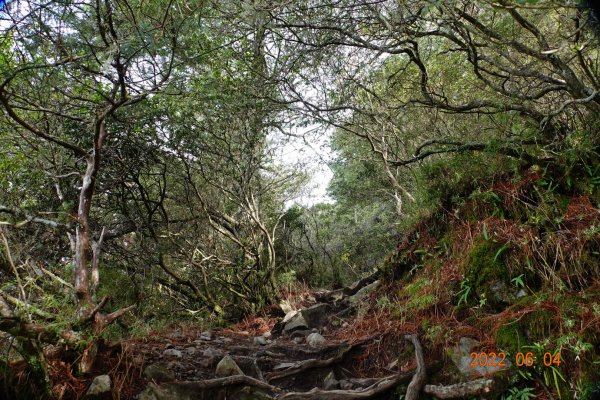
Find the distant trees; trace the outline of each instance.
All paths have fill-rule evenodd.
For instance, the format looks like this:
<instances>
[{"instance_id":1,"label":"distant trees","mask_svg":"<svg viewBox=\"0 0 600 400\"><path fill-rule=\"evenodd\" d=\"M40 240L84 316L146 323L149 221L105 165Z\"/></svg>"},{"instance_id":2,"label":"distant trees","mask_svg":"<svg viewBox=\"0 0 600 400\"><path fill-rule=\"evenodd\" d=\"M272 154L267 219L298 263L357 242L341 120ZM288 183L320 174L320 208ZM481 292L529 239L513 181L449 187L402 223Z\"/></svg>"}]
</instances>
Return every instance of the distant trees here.
<instances>
[{"instance_id":1,"label":"distant trees","mask_svg":"<svg viewBox=\"0 0 600 400\"><path fill-rule=\"evenodd\" d=\"M287 99L315 118L363 139L379 157L390 184L403 199L411 199L411 186L405 180L404 167L446 154L469 152L488 152L524 160L529 163L540 162L582 139L590 142L580 149L598 148L597 128L600 103L598 73L598 46L585 14L576 4L566 1L491 2L451 1L444 2L415 0L401 3L384 1L373 4L358 1L324 2L291 6L277 17L273 29L290 39L296 54L304 54L308 61L304 85L313 88L308 97L290 81ZM322 71L329 71L335 79L319 76Z\"/></svg>"}]
</instances>

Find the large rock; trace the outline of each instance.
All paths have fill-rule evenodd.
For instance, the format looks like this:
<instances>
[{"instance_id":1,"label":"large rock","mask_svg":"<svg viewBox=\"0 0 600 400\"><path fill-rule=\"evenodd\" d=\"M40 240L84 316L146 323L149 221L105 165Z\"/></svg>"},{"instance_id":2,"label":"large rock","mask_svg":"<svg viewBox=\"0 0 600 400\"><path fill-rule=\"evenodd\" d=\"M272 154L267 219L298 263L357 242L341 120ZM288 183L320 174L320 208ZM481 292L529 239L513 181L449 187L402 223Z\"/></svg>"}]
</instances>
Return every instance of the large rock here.
<instances>
[{"instance_id":1,"label":"large rock","mask_svg":"<svg viewBox=\"0 0 600 400\"><path fill-rule=\"evenodd\" d=\"M293 308L291 304L288 300L282 300L279 304L279 306L283 313L286 314L293 310Z\"/></svg>"},{"instance_id":2,"label":"large rock","mask_svg":"<svg viewBox=\"0 0 600 400\"><path fill-rule=\"evenodd\" d=\"M215 372L215 377L226 377L234 375L244 375L243 371L240 368L234 360L227 354L217 365Z\"/></svg>"},{"instance_id":3,"label":"large rock","mask_svg":"<svg viewBox=\"0 0 600 400\"><path fill-rule=\"evenodd\" d=\"M307 336L306 341L310 347L317 347L322 345L325 343L326 339L321 335L319 333L313 332Z\"/></svg>"},{"instance_id":4,"label":"large rock","mask_svg":"<svg viewBox=\"0 0 600 400\"><path fill-rule=\"evenodd\" d=\"M107 375L101 375L94 378L84 398L86 400L112 400L111 385L111 378Z\"/></svg>"},{"instance_id":5,"label":"large rock","mask_svg":"<svg viewBox=\"0 0 600 400\"><path fill-rule=\"evenodd\" d=\"M282 323L286 323L289 321L298 314L298 311L294 310L289 310L291 311L287 312L283 319Z\"/></svg>"},{"instance_id":6,"label":"large rock","mask_svg":"<svg viewBox=\"0 0 600 400\"><path fill-rule=\"evenodd\" d=\"M304 330L308 329L308 325L302 314L303 313L298 313L292 317L285 325L283 329L283 333L285 334L289 334L297 330Z\"/></svg>"},{"instance_id":7,"label":"large rock","mask_svg":"<svg viewBox=\"0 0 600 400\"><path fill-rule=\"evenodd\" d=\"M168 369L166 365L160 364L151 364L145 368L143 372L143 376L147 379L158 383L161 382L168 382L176 380L175 373Z\"/></svg>"},{"instance_id":8,"label":"large rock","mask_svg":"<svg viewBox=\"0 0 600 400\"><path fill-rule=\"evenodd\" d=\"M503 362L506 366L483 366L479 365L475 366L471 366L473 358L470 353L475 352L480 353L479 351L475 350L479 343L478 341L467 337L462 337L459 341L458 345L447 350L451 359L461 373L466 376L472 378L476 378L484 376L488 376L510 368L511 364L506 358ZM499 358L496 363L501 360Z\"/></svg>"},{"instance_id":9,"label":"large rock","mask_svg":"<svg viewBox=\"0 0 600 400\"><path fill-rule=\"evenodd\" d=\"M163 352L163 355L169 357L182 358L182 352L179 350L171 348L167 349Z\"/></svg>"},{"instance_id":10,"label":"large rock","mask_svg":"<svg viewBox=\"0 0 600 400\"><path fill-rule=\"evenodd\" d=\"M355 294L349 297L349 299L348 299L351 304L355 304L366 298L368 295L376 289L380 282L379 280L376 281L366 286L361 289Z\"/></svg>"},{"instance_id":11,"label":"large rock","mask_svg":"<svg viewBox=\"0 0 600 400\"><path fill-rule=\"evenodd\" d=\"M328 314L331 309L331 305L324 303L319 303L301 311L301 313L309 328L322 328L327 322L328 318Z\"/></svg>"}]
</instances>

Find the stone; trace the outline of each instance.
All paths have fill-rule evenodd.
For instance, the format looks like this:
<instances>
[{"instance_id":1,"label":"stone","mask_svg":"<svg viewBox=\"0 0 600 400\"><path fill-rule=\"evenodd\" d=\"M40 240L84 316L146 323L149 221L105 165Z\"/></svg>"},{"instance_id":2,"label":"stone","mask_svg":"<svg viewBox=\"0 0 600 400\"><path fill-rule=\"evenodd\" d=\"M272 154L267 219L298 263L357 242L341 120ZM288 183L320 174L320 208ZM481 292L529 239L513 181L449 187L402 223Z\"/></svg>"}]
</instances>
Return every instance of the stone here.
<instances>
[{"instance_id":1,"label":"stone","mask_svg":"<svg viewBox=\"0 0 600 400\"><path fill-rule=\"evenodd\" d=\"M90 400L107 400L112 399L111 386L111 378L107 375L101 375L94 378L83 399Z\"/></svg>"},{"instance_id":2,"label":"stone","mask_svg":"<svg viewBox=\"0 0 600 400\"><path fill-rule=\"evenodd\" d=\"M335 379L335 375L333 371L331 371L325 378L324 380L323 387L324 390L330 390L339 389L340 383Z\"/></svg>"},{"instance_id":3,"label":"stone","mask_svg":"<svg viewBox=\"0 0 600 400\"><path fill-rule=\"evenodd\" d=\"M290 302L287 300L282 300L279 304L280 309L282 310L284 314L286 314L293 310L293 309Z\"/></svg>"},{"instance_id":4,"label":"stone","mask_svg":"<svg viewBox=\"0 0 600 400\"><path fill-rule=\"evenodd\" d=\"M286 323L289 321L295 316L298 314L298 311L293 310L289 310L291 311L287 312L283 319L282 323Z\"/></svg>"},{"instance_id":5,"label":"stone","mask_svg":"<svg viewBox=\"0 0 600 400\"><path fill-rule=\"evenodd\" d=\"M143 375L146 379L157 382L157 383L162 382L167 382L174 381L176 378L174 372L168 370L166 366L162 364L152 364L144 368Z\"/></svg>"},{"instance_id":6,"label":"stone","mask_svg":"<svg viewBox=\"0 0 600 400\"><path fill-rule=\"evenodd\" d=\"M303 317L307 324L309 328L321 328L327 323L329 315L329 311L331 310L331 305L324 303L320 303L312 306L301 311Z\"/></svg>"},{"instance_id":7,"label":"stone","mask_svg":"<svg viewBox=\"0 0 600 400\"><path fill-rule=\"evenodd\" d=\"M199 339L203 341L208 341L212 340L212 336L213 336L211 331L209 330L205 330L207 331L203 331L200 336Z\"/></svg>"},{"instance_id":8,"label":"stone","mask_svg":"<svg viewBox=\"0 0 600 400\"><path fill-rule=\"evenodd\" d=\"M504 370L509 369L512 365L508 359L503 360L506 366L470 366L473 359L470 354L476 349L479 344L477 340L465 337L461 337L459 341L458 345L447 350L448 353L451 359L461 373L466 376L472 378L478 378L484 376L488 376Z\"/></svg>"},{"instance_id":9,"label":"stone","mask_svg":"<svg viewBox=\"0 0 600 400\"><path fill-rule=\"evenodd\" d=\"M298 337L295 337L291 340L296 344L300 344L304 341L304 337L300 336L296 336Z\"/></svg>"},{"instance_id":10,"label":"stone","mask_svg":"<svg viewBox=\"0 0 600 400\"><path fill-rule=\"evenodd\" d=\"M259 337L254 337L253 342L255 345L259 345L263 346L267 344L267 341L265 337L263 336L257 336Z\"/></svg>"},{"instance_id":11,"label":"stone","mask_svg":"<svg viewBox=\"0 0 600 400\"><path fill-rule=\"evenodd\" d=\"M307 336L306 341L310 347L317 347L325 343L326 339L323 336L318 333L313 332Z\"/></svg>"},{"instance_id":12,"label":"stone","mask_svg":"<svg viewBox=\"0 0 600 400\"><path fill-rule=\"evenodd\" d=\"M348 299L351 305L352 304L356 304L367 297L368 295L376 289L379 284L379 280L376 281L366 286L361 289L355 294L349 297Z\"/></svg>"},{"instance_id":13,"label":"stone","mask_svg":"<svg viewBox=\"0 0 600 400\"><path fill-rule=\"evenodd\" d=\"M193 347L189 347L185 349L186 354L191 355L189 356L194 356L196 354L197 350L197 348Z\"/></svg>"},{"instance_id":14,"label":"stone","mask_svg":"<svg viewBox=\"0 0 600 400\"><path fill-rule=\"evenodd\" d=\"M265 332L264 332L262 336L267 339L271 337L272 335L273 334L269 331Z\"/></svg>"},{"instance_id":15,"label":"stone","mask_svg":"<svg viewBox=\"0 0 600 400\"><path fill-rule=\"evenodd\" d=\"M168 348L170 349L166 349L163 353L163 356L171 357L182 358L182 352L179 350L172 348Z\"/></svg>"},{"instance_id":16,"label":"stone","mask_svg":"<svg viewBox=\"0 0 600 400\"><path fill-rule=\"evenodd\" d=\"M285 362L275 365L273 368L274 371L288 369L297 365L297 363L291 362Z\"/></svg>"},{"instance_id":17,"label":"stone","mask_svg":"<svg viewBox=\"0 0 600 400\"><path fill-rule=\"evenodd\" d=\"M308 327L307 323L301 313L297 313L286 323L283 329L283 334L288 334L296 330L303 330L308 329Z\"/></svg>"},{"instance_id":18,"label":"stone","mask_svg":"<svg viewBox=\"0 0 600 400\"><path fill-rule=\"evenodd\" d=\"M244 375L243 371L239 367L235 361L227 354L217 365L215 372L215 377L226 377L234 375Z\"/></svg>"},{"instance_id":19,"label":"stone","mask_svg":"<svg viewBox=\"0 0 600 400\"><path fill-rule=\"evenodd\" d=\"M209 347L202 352L202 356L199 361L200 366L204 368L211 368L216 364L218 359L222 357L223 353L220 351L213 348Z\"/></svg>"}]
</instances>

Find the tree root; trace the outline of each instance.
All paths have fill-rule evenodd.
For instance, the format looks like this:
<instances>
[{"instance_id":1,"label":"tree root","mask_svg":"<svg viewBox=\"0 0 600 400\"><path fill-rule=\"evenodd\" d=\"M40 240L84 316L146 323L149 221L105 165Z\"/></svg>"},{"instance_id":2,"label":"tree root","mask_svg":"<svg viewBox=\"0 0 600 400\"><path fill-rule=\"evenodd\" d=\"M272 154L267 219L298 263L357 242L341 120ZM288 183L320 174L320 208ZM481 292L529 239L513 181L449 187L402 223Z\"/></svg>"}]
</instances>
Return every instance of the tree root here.
<instances>
[{"instance_id":1,"label":"tree root","mask_svg":"<svg viewBox=\"0 0 600 400\"><path fill-rule=\"evenodd\" d=\"M392 389L402 383L408 381L412 374L400 374L381 379L376 383L364 389L352 390L323 390L315 388L307 392L291 392L283 394L277 397L277 400L339 400L368 399L384 393Z\"/></svg>"},{"instance_id":2,"label":"tree root","mask_svg":"<svg viewBox=\"0 0 600 400\"><path fill-rule=\"evenodd\" d=\"M337 364L342 361L345 356L353 349L360 346L373 339L370 337L356 342L346 348L337 355L333 357L324 360L316 359L310 359L295 364L289 368L279 372L273 372L266 374L265 378L269 382L295 375L314 368L321 368Z\"/></svg>"},{"instance_id":3,"label":"tree root","mask_svg":"<svg viewBox=\"0 0 600 400\"><path fill-rule=\"evenodd\" d=\"M419 394L425 382L426 376L426 372L423 351L419 341L415 334L410 335L405 335L405 339L413 344L415 350L415 354L416 362L417 366L416 371L409 385L405 396L405 400L419 400Z\"/></svg>"},{"instance_id":4,"label":"tree root","mask_svg":"<svg viewBox=\"0 0 600 400\"><path fill-rule=\"evenodd\" d=\"M483 378L468 382L445 386L437 385L426 385L424 389L425 393L432 395L440 399L452 399L469 397L478 396L491 393L493 391L494 381L488 378Z\"/></svg>"}]
</instances>

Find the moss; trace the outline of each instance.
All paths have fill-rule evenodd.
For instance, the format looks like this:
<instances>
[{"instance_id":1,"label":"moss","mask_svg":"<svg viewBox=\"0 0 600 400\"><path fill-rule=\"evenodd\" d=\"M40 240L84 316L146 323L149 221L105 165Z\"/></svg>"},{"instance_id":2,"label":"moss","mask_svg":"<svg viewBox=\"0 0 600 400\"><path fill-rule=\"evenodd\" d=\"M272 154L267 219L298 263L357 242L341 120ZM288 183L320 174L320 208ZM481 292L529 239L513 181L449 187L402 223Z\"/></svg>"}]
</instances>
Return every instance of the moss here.
<instances>
[{"instance_id":1,"label":"moss","mask_svg":"<svg viewBox=\"0 0 600 400\"><path fill-rule=\"evenodd\" d=\"M496 338L495 338L498 348L510 354L515 354L519 351L522 346L527 344L523 334L520 330L519 324L508 324L500 327L496 332Z\"/></svg>"},{"instance_id":2,"label":"moss","mask_svg":"<svg viewBox=\"0 0 600 400\"><path fill-rule=\"evenodd\" d=\"M465 268L465 278L469 282L474 293L481 299L486 299L487 304L493 308L498 308L503 305L503 287L509 285L507 268L504 262L504 258L506 251L502 251L504 244L496 242L492 240L484 240L474 245L470 253Z\"/></svg>"}]
</instances>

